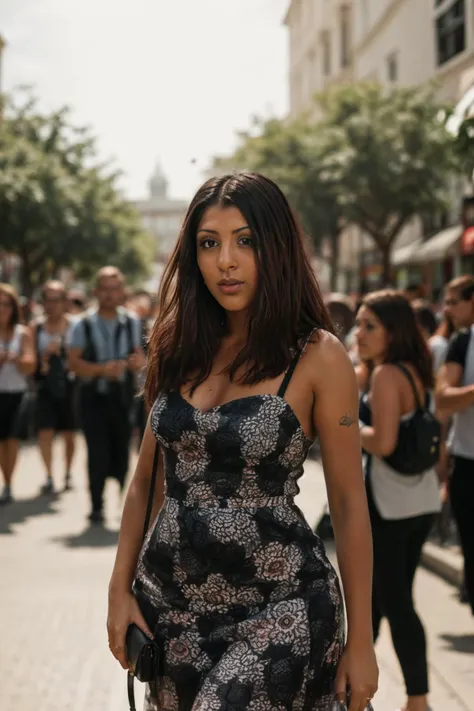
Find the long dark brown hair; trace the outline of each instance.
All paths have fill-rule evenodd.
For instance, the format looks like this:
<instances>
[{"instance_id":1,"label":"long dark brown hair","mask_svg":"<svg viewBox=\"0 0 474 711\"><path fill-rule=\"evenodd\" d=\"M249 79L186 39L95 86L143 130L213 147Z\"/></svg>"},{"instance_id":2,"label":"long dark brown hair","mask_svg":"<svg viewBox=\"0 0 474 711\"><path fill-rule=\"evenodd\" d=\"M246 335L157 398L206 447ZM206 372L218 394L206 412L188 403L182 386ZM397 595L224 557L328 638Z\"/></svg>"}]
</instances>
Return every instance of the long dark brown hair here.
<instances>
[{"instance_id":1,"label":"long dark brown hair","mask_svg":"<svg viewBox=\"0 0 474 711\"><path fill-rule=\"evenodd\" d=\"M19 299L16 291L10 284L4 283L0 283L0 294L7 296L10 300L12 307L12 312L8 326L11 330L18 324L22 322L21 310L20 305Z\"/></svg>"},{"instance_id":2,"label":"long dark brown hair","mask_svg":"<svg viewBox=\"0 0 474 711\"><path fill-rule=\"evenodd\" d=\"M411 364L418 374L423 385L427 389L432 389L434 382L432 356L417 322L414 310L405 296L398 291L390 290L382 290L370 294L365 297L362 303L374 313L388 333L388 346L385 363L405 362Z\"/></svg>"},{"instance_id":3,"label":"long dark brown hair","mask_svg":"<svg viewBox=\"0 0 474 711\"><path fill-rule=\"evenodd\" d=\"M226 313L207 289L198 266L196 240L197 230L205 212L210 206L235 207L242 213L254 237L258 276L257 292L249 314L249 327L247 343L227 369L230 379L234 378L239 368L246 368L240 382L250 384L277 376L287 368L291 360L291 349L313 329L320 328L334 332L305 249L301 231L285 196L275 183L258 173L240 173L210 179L200 188L189 206L176 246L164 273L159 294L159 312L150 337L147 380L145 388L148 404L152 403L159 392L176 390L190 381L194 389L209 376L221 339L226 333Z\"/></svg>"}]
</instances>

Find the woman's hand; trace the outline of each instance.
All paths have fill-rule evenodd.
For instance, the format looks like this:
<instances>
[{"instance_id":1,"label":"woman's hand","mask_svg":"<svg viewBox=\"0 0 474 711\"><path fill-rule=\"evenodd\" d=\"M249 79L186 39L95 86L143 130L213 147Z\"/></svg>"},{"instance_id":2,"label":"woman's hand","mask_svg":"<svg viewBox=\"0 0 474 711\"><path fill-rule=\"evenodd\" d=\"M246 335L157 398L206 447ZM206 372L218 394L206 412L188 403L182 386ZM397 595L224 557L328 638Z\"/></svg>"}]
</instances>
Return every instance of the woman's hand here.
<instances>
[{"instance_id":1,"label":"woman's hand","mask_svg":"<svg viewBox=\"0 0 474 711\"><path fill-rule=\"evenodd\" d=\"M348 711L364 711L375 694L378 687L378 668L374 648L371 643L356 646L348 643L342 656L338 668L335 686L335 693L338 700L346 701L346 693L350 691L350 703Z\"/></svg>"},{"instance_id":2,"label":"woman's hand","mask_svg":"<svg viewBox=\"0 0 474 711\"><path fill-rule=\"evenodd\" d=\"M153 641L153 636L147 625L134 596L131 592L122 592L124 593L111 592L109 595L109 600L107 624L109 647L113 655L119 662L124 669L129 669L129 665L126 653L126 647L125 643L127 630L130 624L134 623Z\"/></svg>"}]
</instances>

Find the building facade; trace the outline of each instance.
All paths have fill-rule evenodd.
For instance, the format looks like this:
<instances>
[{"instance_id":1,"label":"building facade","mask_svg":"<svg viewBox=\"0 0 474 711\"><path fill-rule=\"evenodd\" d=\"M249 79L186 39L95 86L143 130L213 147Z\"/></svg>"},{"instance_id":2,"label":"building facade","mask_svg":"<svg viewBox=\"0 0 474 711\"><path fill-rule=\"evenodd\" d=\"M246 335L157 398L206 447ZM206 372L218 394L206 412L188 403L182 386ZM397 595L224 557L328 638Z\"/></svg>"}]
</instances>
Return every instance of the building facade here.
<instances>
[{"instance_id":1,"label":"building facade","mask_svg":"<svg viewBox=\"0 0 474 711\"><path fill-rule=\"evenodd\" d=\"M157 164L149 182L149 195L147 199L133 202L135 207L141 216L143 226L145 230L155 236L157 247L157 262L167 261L176 243L188 205L186 201L170 198L168 194L168 182L159 164Z\"/></svg>"},{"instance_id":2,"label":"building facade","mask_svg":"<svg viewBox=\"0 0 474 711\"><path fill-rule=\"evenodd\" d=\"M312 98L315 93L322 91L331 83L340 83L351 81L353 77L353 0L292 0L284 21L289 33L289 65L290 116L294 117L312 108Z\"/></svg>"},{"instance_id":3,"label":"building facade","mask_svg":"<svg viewBox=\"0 0 474 711\"><path fill-rule=\"evenodd\" d=\"M433 80L437 80L440 98L455 104L461 101L474 85L474 0L291 0L285 21L289 34L289 80L290 116L295 117L310 109L314 93L334 84L351 81L376 81L385 87L414 86ZM421 278L436 289L448 278L474 266L470 255L462 255L462 230L459 223L462 197L461 187L454 184L452 208L439 225L432 225L429 234L420 220L415 220L402 231L395 246L394 256L395 274L400 286L413 278ZM368 280L369 286L376 285L379 267L372 241L352 226L341 234L340 254L341 270L339 289L353 289L357 281ZM438 230L437 242L424 240Z\"/></svg>"}]
</instances>

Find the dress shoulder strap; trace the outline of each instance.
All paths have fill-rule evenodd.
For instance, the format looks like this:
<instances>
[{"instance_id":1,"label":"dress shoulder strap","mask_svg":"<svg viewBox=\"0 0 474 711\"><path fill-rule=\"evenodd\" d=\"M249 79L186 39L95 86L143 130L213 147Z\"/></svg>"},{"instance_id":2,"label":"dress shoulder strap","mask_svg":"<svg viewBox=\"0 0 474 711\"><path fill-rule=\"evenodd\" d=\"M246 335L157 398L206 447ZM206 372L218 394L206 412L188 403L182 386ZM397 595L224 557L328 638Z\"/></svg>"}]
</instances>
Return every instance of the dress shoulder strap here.
<instances>
[{"instance_id":1,"label":"dress shoulder strap","mask_svg":"<svg viewBox=\"0 0 474 711\"><path fill-rule=\"evenodd\" d=\"M285 394L296 367L299 361L301 356L304 352L313 335L317 329L315 328L304 338L297 348L294 356L286 372L277 394L279 398L283 398Z\"/></svg>"}]
</instances>

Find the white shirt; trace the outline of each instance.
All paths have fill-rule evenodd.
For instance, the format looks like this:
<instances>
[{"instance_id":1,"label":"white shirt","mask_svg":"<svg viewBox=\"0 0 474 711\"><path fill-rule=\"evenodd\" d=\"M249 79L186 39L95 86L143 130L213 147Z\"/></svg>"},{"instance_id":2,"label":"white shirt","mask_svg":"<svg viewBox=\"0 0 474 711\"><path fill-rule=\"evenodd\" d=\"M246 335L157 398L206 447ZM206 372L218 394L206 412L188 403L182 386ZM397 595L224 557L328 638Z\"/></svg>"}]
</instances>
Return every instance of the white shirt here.
<instances>
[{"instance_id":1,"label":"white shirt","mask_svg":"<svg viewBox=\"0 0 474 711\"><path fill-rule=\"evenodd\" d=\"M0 392L7 393L12 393L25 392L28 387L28 382L26 376L21 373L15 363L11 363L5 362L0 368ZM12 339L7 341L0 339L0 350L6 351L10 354L21 355L22 346L23 330L21 325L17 324L14 329Z\"/></svg>"}]
</instances>

